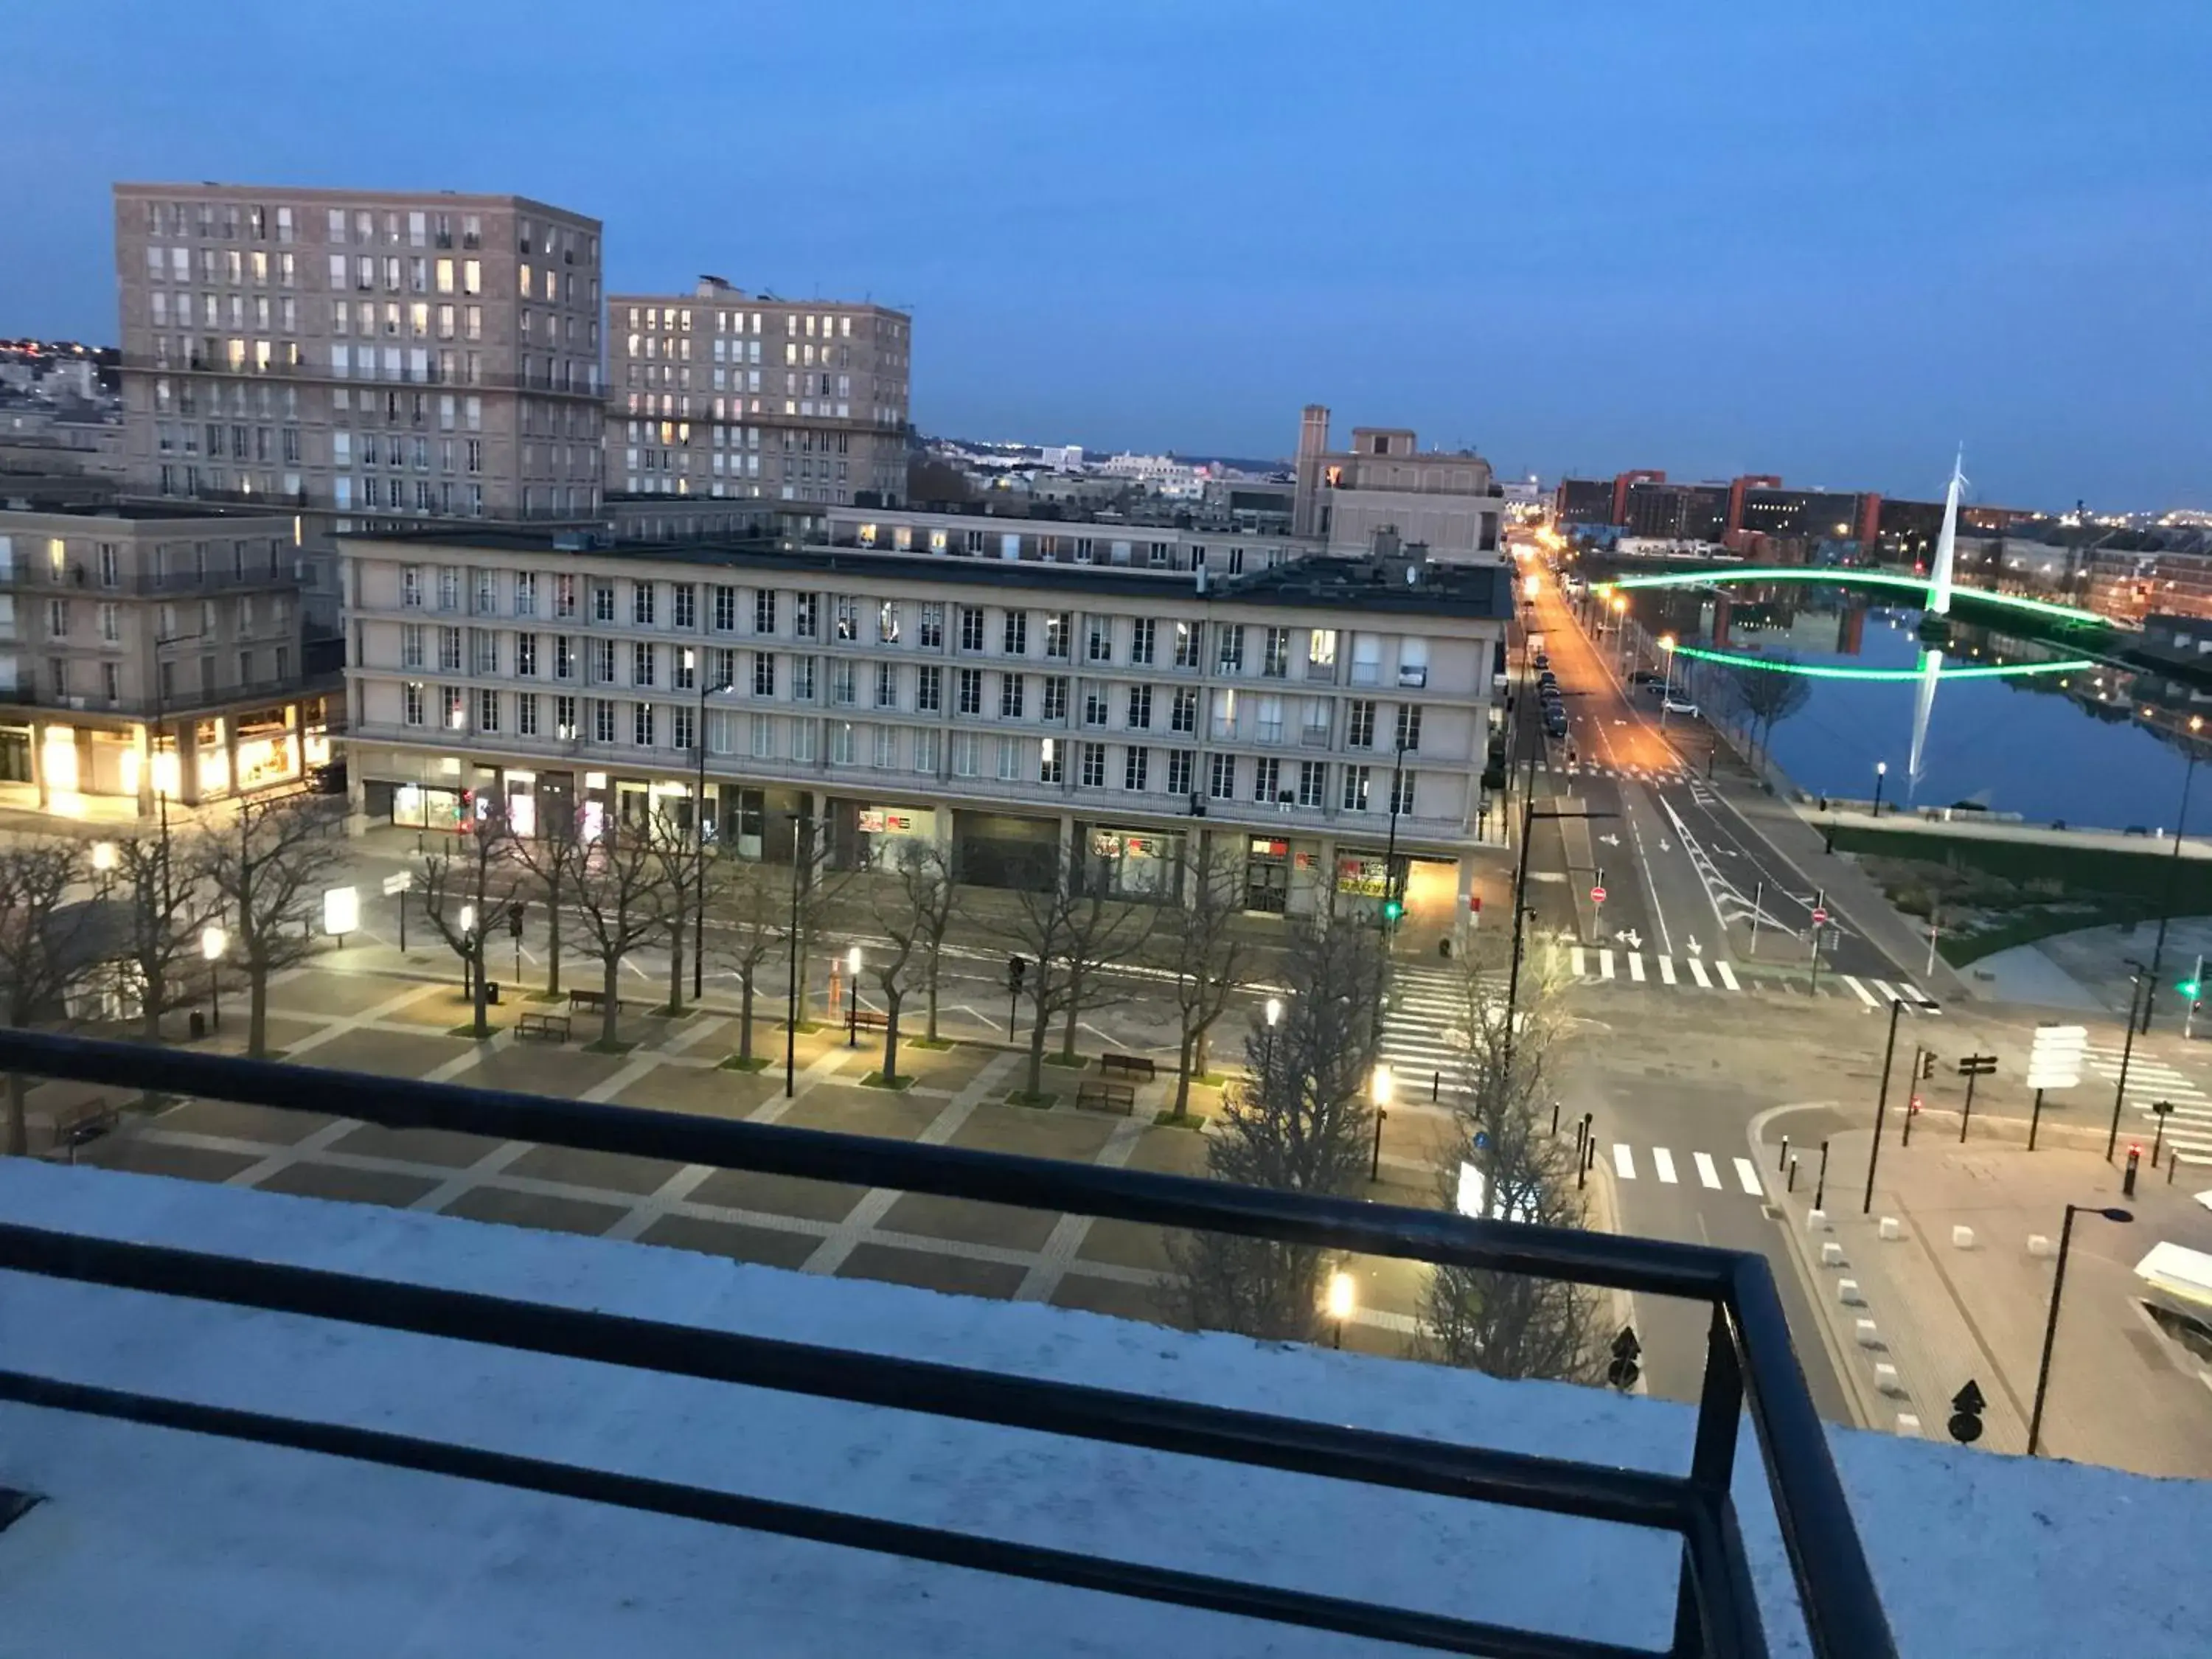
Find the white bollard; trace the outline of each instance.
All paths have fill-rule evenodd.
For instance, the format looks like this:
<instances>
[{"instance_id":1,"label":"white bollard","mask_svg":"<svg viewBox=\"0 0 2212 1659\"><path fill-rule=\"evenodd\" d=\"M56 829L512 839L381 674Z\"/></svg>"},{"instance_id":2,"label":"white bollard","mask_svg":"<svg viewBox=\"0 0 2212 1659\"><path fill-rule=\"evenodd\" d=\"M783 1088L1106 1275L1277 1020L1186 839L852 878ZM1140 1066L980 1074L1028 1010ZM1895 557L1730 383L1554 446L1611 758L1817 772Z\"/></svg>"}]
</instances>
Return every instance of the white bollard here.
<instances>
[{"instance_id":1,"label":"white bollard","mask_svg":"<svg viewBox=\"0 0 2212 1659\"><path fill-rule=\"evenodd\" d=\"M1841 1243L1833 1240L1823 1243L1821 1249L1821 1262L1824 1267L1838 1267L1844 1265L1844 1256Z\"/></svg>"},{"instance_id":2,"label":"white bollard","mask_svg":"<svg viewBox=\"0 0 2212 1659\"><path fill-rule=\"evenodd\" d=\"M1850 1278L1838 1280L1838 1301L1846 1305L1858 1305L1863 1301L1857 1281Z\"/></svg>"},{"instance_id":3,"label":"white bollard","mask_svg":"<svg viewBox=\"0 0 2212 1659\"><path fill-rule=\"evenodd\" d=\"M1879 1237L1884 1241L1895 1241L1901 1237L1901 1224L1897 1218L1886 1216L1880 1219L1878 1230Z\"/></svg>"},{"instance_id":4,"label":"white bollard","mask_svg":"<svg viewBox=\"0 0 2212 1659\"><path fill-rule=\"evenodd\" d=\"M2028 1252L2032 1257L2049 1257L2054 1254L2052 1244L2048 1236L2038 1234L2030 1234L2027 1243Z\"/></svg>"},{"instance_id":5,"label":"white bollard","mask_svg":"<svg viewBox=\"0 0 2212 1659\"><path fill-rule=\"evenodd\" d=\"M1899 1436L1917 1437L1922 1433L1920 1419L1913 1413L1901 1413L1895 1417L1896 1431Z\"/></svg>"},{"instance_id":6,"label":"white bollard","mask_svg":"<svg viewBox=\"0 0 2212 1659\"><path fill-rule=\"evenodd\" d=\"M1876 1323L1872 1318L1859 1318L1855 1322L1855 1334L1856 1342L1863 1347L1873 1348L1881 1346Z\"/></svg>"},{"instance_id":7,"label":"white bollard","mask_svg":"<svg viewBox=\"0 0 2212 1659\"><path fill-rule=\"evenodd\" d=\"M1806 1220L1808 1231L1815 1232L1826 1231L1829 1224L1828 1213L1823 1209L1815 1208L1808 1211Z\"/></svg>"},{"instance_id":8,"label":"white bollard","mask_svg":"<svg viewBox=\"0 0 2212 1659\"><path fill-rule=\"evenodd\" d=\"M1874 1368L1875 1385L1883 1393L1893 1395L1902 1395L1904 1391L1895 1364L1884 1362L1876 1364Z\"/></svg>"},{"instance_id":9,"label":"white bollard","mask_svg":"<svg viewBox=\"0 0 2212 1659\"><path fill-rule=\"evenodd\" d=\"M1975 1236L1972 1227L1965 1225L1954 1225L1952 1230L1951 1239L1954 1247L1960 1249L1972 1249L1975 1245Z\"/></svg>"}]
</instances>

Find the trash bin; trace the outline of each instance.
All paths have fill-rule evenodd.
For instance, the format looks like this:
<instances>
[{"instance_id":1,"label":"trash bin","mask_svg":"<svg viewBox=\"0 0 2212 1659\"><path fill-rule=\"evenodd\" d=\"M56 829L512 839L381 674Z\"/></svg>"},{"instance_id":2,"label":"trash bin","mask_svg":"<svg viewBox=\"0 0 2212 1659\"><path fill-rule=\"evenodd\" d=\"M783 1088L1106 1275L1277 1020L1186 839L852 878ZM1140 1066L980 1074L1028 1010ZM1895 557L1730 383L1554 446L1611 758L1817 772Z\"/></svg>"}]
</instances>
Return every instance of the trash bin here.
<instances>
[{"instance_id":1,"label":"trash bin","mask_svg":"<svg viewBox=\"0 0 2212 1659\"><path fill-rule=\"evenodd\" d=\"M484 987L485 1000L488 1005L495 1005L501 1002L501 986L499 982L487 981Z\"/></svg>"},{"instance_id":2,"label":"trash bin","mask_svg":"<svg viewBox=\"0 0 2212 1659\"><path fill-rule=\"evenodd\" d=\"M188 1024L191 1040L198 1041L204 1038L207 1032L207 1022L205 1015L201 1012L195 1010L190 1012Z\"/></svg>"},{"instance_id":3,"label":"trash bin","mask_svg":"<svg viewBox=\"0 0 2212 1659\"><path fill-rule=\"evenodd\" d=\"M1437 953L1440 958L1449 961L1452 956L1452 940L1448 937L1438 939L1437 945Z\"/></svg>"}]
</instances>

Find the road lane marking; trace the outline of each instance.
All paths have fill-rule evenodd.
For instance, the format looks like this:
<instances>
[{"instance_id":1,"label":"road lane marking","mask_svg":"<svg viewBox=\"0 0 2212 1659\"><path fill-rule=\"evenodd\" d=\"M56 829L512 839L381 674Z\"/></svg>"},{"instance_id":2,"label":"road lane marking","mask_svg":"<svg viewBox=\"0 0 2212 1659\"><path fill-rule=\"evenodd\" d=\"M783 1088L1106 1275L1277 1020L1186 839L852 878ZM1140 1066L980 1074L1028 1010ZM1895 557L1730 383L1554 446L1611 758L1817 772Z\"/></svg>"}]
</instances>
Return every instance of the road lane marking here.
<instances>
[{"instance_id":1,"label":"road lane marking","mask_svg":"<svg viewBox=\"0 0 2212 1659\"><path fill-rule=\"evenodd\" d=\"M1634 1180L1636 1174L1632 1149L1626 1143L1615 1143L1613 1148L1613 1159L1619 1178Z\"/></svg>"},{"instance_id":2,"label":"road lane marking","mask_svg":"<svg viewBox=\"0 0 2212 1659\"><path fill-rule=\"evenodd\" d=\"M1757 1171L1752 1162L1745 1157L1736 1156L1733 1161L1739 1182L1745 1193L1755 1196L1764 1196Z\"/></svg>"},{"instance_id":3,"label":"road lane marking","mask_svg":"<svg viewBox=\"0 0 2212 1659\"><path fill-rule=\"evenodd\" d=\"M1940 1004L1910 982L1900 981L1899 986L1906 1000L1913 1003L1923 1012L1933 1012L1940 1011Z\"/></svg>"},{"instance_id":4,"label":"road lane marking","mask_svg":"<svg viewBox=\"0 0 2212 1659\"><path fill-rule=\"evenodd\" d=\"M1696 1152L1692 1156L1701 1182L1709 1188L1719 1189L1722 1186L1713 1158L1705 1152Z\"/></svg>"},{"instance_id":5,"label":"road lane marking","mask_svg":"<svg viewBox=\"0 0 2212 1659\"><path fill-rule=\"evenodd\" d=\"M1711 981L1700 957L1693 957L1688 959L1688 964L1692 978L1700 988L1711 988Z\"/></svg>"},{"instance_id":6,"label":"road lane marking","mask_svg":"<svg viewBox=\"0 0 2212 1659\"><path fill-rule=\"evenodd\" d=\"M1601 948L1597 953L1601 980L1611 980L1615 978L1613 952L1610 948Z\"/></svg>"},{"instance_id":7,"label":"road lane marking","mask_svg":"<svg viewBox=\"0 0 2212 1659\"><path fill-rule=\"evenodd\" d=\"M1729 964L1723 961L1717 961L1714 964L1714 970L1719 976L1725 988L1731 991L1738 991L1741 988Z\"/></svg>"},{"instance_id":8,"label":"road lane marking","mask_svg":"<svg viewBox=\"0 0 2212 1659\"><path fill-rule=\"evenodd\" d=\"M1671 1153L1667 1148L1654 1148L1652 1155L1657 1177L1663 1184L1676 1184L1677 1177Z\"/></svg>"},{"instance_id":9,"label":"road lane marking","mask_svg":"<svg viewBox=\"0 0 2212 1659\"><path fill-rule=\"evenodd\" d=\"M1880 1006L1877 1000L1860 981L1856 977L1848 975L1842 975L1842 979L1867 1007L1875 1007Z\"/></svg>"},{"instance_id":10,"label":"road lane marking","mask_svg":"<svg viewBox=\"0 0 2212 1659\"><path fill-rule=\"evenodd\" d=\"M1873 988L1879 993L1884 1006L1900 1000L1899 994L1886 981L1880 979L1871 979L1869 982Z\"/></svg>"},{"instance_id":11,"label":"road lane marking","mask_svg":"<svg viewBox=\"0 0 2212 1659\"><path fill-rule=\"evenodd\" d=\"M1571 975L1578 980L1586 976L1585 949L1577 945L1570 949L1570 960Z\"/></svg>"},{"instance_id":12,"label":"road lane marking","mask_svg":"<svg viewBox=\"0 0 2212 1659\"><path fill-rule=\"evenodd\" d=\"M1657 958L1662 981L1665 985L1673 986L1677 983L1676 971L1671 957L1662 956Z\"/></svg>"},{"instance_id":13,"label":"road lane marking","mask_svg":"<svg viewBox=\"0 0 2212 1659\"><path fill-rule=\"evenodd\" d=\"M1646 973L1640 952L1632 951L1626 954L1632 982L1643 983L1646 979Z\"/></svg>"}]
</instances>

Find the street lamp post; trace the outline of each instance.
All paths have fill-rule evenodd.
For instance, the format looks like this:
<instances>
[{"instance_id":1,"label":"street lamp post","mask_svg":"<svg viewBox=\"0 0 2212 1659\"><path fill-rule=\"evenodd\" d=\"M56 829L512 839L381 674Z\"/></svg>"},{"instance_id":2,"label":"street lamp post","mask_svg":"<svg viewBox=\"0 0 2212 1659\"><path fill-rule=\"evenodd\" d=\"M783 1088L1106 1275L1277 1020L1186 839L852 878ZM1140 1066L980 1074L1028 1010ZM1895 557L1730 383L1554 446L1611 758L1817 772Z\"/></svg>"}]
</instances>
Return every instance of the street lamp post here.
<instances>
[{"instance_id":1,"label":"street lamp post","mask_svg":"<svg viewBox=\"0 0 2212 1659\"><path fill-rule=\"evenodd\" d=\"M1672 678L1672 665L1676 642L1675 636L1670 633L1661 635L1657 643L1662 653L1663 667L1662 707L1659 724L1662 729L1666 723L1668 703L1674 700L1674 687Z\"/></svg>"},{"instance_id":2,"label":"street lamp post","mask_svg":"<svg viewBox=\"0 0 2212 1659\"><path fill-rule=\"evenodd\" d=\"M1370 1168L1370 1183L1379 1181L1379 1163L1383 1125L1387 1118L1387 1108L1394 1095L1394 1076L1389 1065L1378 1063L1374 1068L1370 1079L1370 1095L1374 1108L1376 1120Z\"/></svg>"},{"instance_id":3,"label":"street lamp post","mask_svg":"<svg viewBox=\"0 0 2212 1659\"><path fill-rule=\"evenodd\" d=\"M695 888L692 992L695 1004L702 998L706 887L704 835L705 831L706 730L708 696L731 690L730 682L712 685L704 671L704 662L696 659L691 648L685 647L685 659L694 664L700 694L694 739L696 754L693 811L695 849Z\"/></svg>"},{"instance_id":4,"label":"street lamp post","mask_svg":"<svg viewBox=\"0 0 2212 1659\"><path fill-rule=\"evenodd\" d=\"M474 979L476 973L474 950L474 938L477 918L476 907L472 904L463 904L459 913L458 920L462 939L462 954L464 968L463 995L472 998L474 994Z\"/></svg>"},{"instance_id":5,"label":"street lamp post","mask_svg":"<svg viewBox=\"0 0 2212 1659\"><path fill-rule=\"evenodd\" d=\"M2191 783L2198 756L2195 740L2203 727L2203 715L2191 715L2187 725L2191 740L2186 750L2186 763L2166 885L2149 973L2149 987L2144 997L2141 1018L2141 1029L2148 1033L2168 922L2176 905L2175 882L2181 853Z\"/></svg>"},{"instance_id":6,"label":"street lamp post","mask_svg":"<svg viewBox=\"0 0 2212 1659\"><path fill-rule=\"evenodd\" d=\"M857 1047L857 1017L859 1010L859 976L862 964L862 951L856 944L848 949L845 961L848 981L848 1048Z\"/></svg>"},{"instance_id":7,"label":"street lamp post","mask_svg":"<svg viewBox=\"0 0 2212 1659\"><path fill-rule=\"evenodd\" d=\"M1881 811L1884 783L1886 779L1887 765L1886 761L1876 761L1875 770L1876 780L1870 816L1878 819Z\"/></svg>"},{"instance_id":8,"label":"street lamp post","mask_svg":"<svg viewBox=\"0 0 2212 1659\"><path fill-rule=\"evenodd\" d=\"M1904 1008L1902 999L1892 998L1891 1012L1873 1139L1871 1144L1863 1214L1870 1212L1884 1118L1886 1115L1887 1094L1891 1078L1899 1018Z\"/></svg>"},{"instance_id":9,"label":"street lamp post","mask_svg":"<svg viewBox=\"0 0 2212 1659\"><path fill-rule=\"evenodd\" d=\"M2150 979L2149 972L2131 959L2127 963L2131 969L2130 1002L2117 1085L2106 1157L2109 1164L2113 1159L2124 1101L2132 1055L2132 1045L2136 1031L2136 1016L2137 1006Z\"/></svg>"},{"instance_id":10,"label":"street lamp post","mask_svg":"<svg viewBox=\"0 0 2212 1659\"><path fill-rule=\"evenodd\" d=\"M202 954L209 967L210 1000L210 1030L220 1033L219 963L227 949L228 939L225 929L218 924L210 923L203 928L200 940Z\"/></svg>"},{"instance_id":11,"label":"street lamp post","mask_svg":"<svg viewBox=\"0 0 2212 1659\"><path fill-rule=\"evenodd\" d=\"M2027 1454L2033 1457L2039 1451L2042 1420L2074 1218L2078 1212L2092 1212L2118 1224L2132 1222L2132 1212L2123 1208L2066 1204L2028 1432Z\"/></svg>"},{"instance_id":12,"label":"street lamp post","mask_svg":"<svg viewBox=\"0 0 2212 1659\"><path fill-rule=\"evenodd\" d=\"M798 970L801 894L809 872L812 820L809 811L793 813L794 851L790 927L787 943L788 955L786 1098L795 1097L795 1041L799 1007Z\"/></svg>"},{"instance_id":13,"label":"street lamp post","mask_svg":"<svg viewBox=\"0 0 2212 1659\"><path fill-rule=\"evenodd\" d=\"M1272 1049L1275 1030L1283 1012L1283 1004L1279 998L1270 996L1266 1000L1264 1006L1264 1026L1262 1061L1263 1085L1267 1074L1272 1072Z\"/></svg>"}]
</instances>

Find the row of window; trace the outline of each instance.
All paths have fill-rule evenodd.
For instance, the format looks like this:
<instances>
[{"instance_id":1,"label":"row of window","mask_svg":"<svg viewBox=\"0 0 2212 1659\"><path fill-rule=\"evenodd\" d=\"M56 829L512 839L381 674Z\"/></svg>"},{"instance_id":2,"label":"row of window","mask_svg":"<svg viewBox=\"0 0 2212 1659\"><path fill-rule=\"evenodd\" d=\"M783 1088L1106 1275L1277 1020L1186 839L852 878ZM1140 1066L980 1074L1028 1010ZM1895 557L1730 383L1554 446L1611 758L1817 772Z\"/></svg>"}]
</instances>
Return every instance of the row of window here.
<instances>
[{"instance_id":1,"label":"row of window","mask_svg":"<svg viewBox=\"0 0 2212 1659\"><path fill-rule=\"evenodd\" d=\"M1127 791L1187 798L1195 793L1201 769L1209 798L1318 811L1330 806L1329 776L1336 774L1335 807L1348 813L1377 810L1407 816L1414 813L1419 775L1365 764L1297 762L1136 744L1120 746L1119 786ZM605 699L522 694L507 700L495 690L406 682L401 690L404 724L457 733L493 737L505 735L510 713L515 737L690 752L700 740L696 710L684 704L623 703ZM826 723L827 763L940 775L940 755L949 753L951 777L979 777L987 740L974 732L911 730L832 720ZM1110 775L1109 745L1097 741L995 739L996 777L1005 781L1104 789ZM735 754L742 731L751 758L816 763L817 722L755 714L748 718L710 710L704 735L708 753Z\"/></svg>"},{"instance_id":2,"label":"row of window","mask_svg":"<svg viewBox=\"0 0 2212 1659\"><path fill-rule=\"evenodd\" d=\"M793 701L812 702L817 697L820 659L757 652L740 653L734 647L661 647L647 641L630 641L626 659L613 639L520 634L410 623L401 628L400 667L420 670L434 667L442 672L500 677L510 663L513 676L647 690L663 686L680 690L706 690L775 699L781 682ZM925 714L948 713L946 670L933 665L917 665L908 673L898 665L830 659L826 700L830 706ZM994 674L988 697L983 670L951 670L950 712L961 716L1068 723L1073 681L1068 675ZM1085 683L1080 724L1091 728L1119 724L1133 730L1195 734L1200 723L1200 691L1193 686L1111 685ZM1301 743L1325 746L1334 742L1334 699L1310 698L1297 725ZM1353 750L1376 747L1378 704L1370 698L1346 703L1346 744ZM1286 740L1281 697L1253 699L1250 724L1255 739L1264 744ZM1244 718L1236 690L1217 691L1209 729L1219 739L1237 737ZM1395 704L1394 746L1410 753L1420 747L1421 706Z\"/></svg>"},{"instance_id":3,"label":"row of window","mask_svg":"<svg viewBox=\"0 0 2212 1659\"><path fill-rule=\"evenodd\" d=\"M736 633L743 613L740 592L750 592L752 635L781 636L786 618L791 638L936 650L982 654L1073 659L1079 613L991 608L935 601L867 600L854 595L824 595L723 584L627 580L629 626ZM1218 673L1243 674L1251 662L1262 678L1288 678L1295 661L1309 678L1334 678L1343 638L1338 629L1213 623L1213 664ZM1081 619L1082 659L1089 663L1199 669L1206 660L1206 623L1190 620L1085 613ZM550 578L550 617L614 624L623 620L617 581L559 572ZM469 610L477 615L500 615L502 586L516 617L541 615L539 572L502 573L488 568L473 570L468 581ZM1352 637L1352 682L1379 683L1382 636L1367 633ZM428 603L429 567L401 567L402 608L424 608ZM460 609L465 572L456 566L436 568L436 609ZM1428 642L1417 635L1400 639L1400 683L1409 666L1425 671ZM1256 647L1248 658L1248 635Z\"/></svg>"},{"instance_id":4,"label":"row of window","mask_svg":"<svg viewBox=\"0 0 2212 1659\"><path fill-rule=\"evenodd\" d=\"M632 356L639 352L638 331L688 334L693 330L694 311L690 307L631 306L626 307ZM854 316L847 313L783 313L784 333L793 337L850 338L854 333ZM714 309L714 332L722 335L763 335L763 313L757 310ZM905 338L906 323L896 318L875 319L872 313L861 317L861 335L867 336L871 321L877 322L883 337L894 340Z\"/></svg>"},{"instance_id":5,"label":"row of window","mask_svg":"<svg viewBox=\"0 0 2212 1659\"><path fill-rule=\"evenodd\" d=\"M96 698L110 705L122 701L121 663L116 661L48 658L46 684L52 696L59 703L76 697ZM279 644L265 655L252 648L239 649L236 657L237 679L230 688L218 686L215 656L204 653L199 657L198 695L204 699L216 696L224 690L281 686L291 679L291 647ZM173 704L180 695L177 661L165 658L157 664L161 700ZM257 677L264 663L270 671L266 681Z\"/></svg>"},{"instance_id":6,"label":"row of window","mask_svg":"<svg viewBox=\"0 0 2212 1659\"><path fill-rule=\"evenodd\" d=\"M249 593L238 596L232 603L233 631L238 635L252 634L264 623L272 631L288 632L292 622L291 599L284 594L258 595ZM184 618L191 614L173 603L161 604L156 617L159 638L167 641L185 637L212 640L218 635L218 605L213 599L199 601L197 630L187 636L179 631ZM46 601L46 635L51 641L71 638L75 620L85 608L78 602L56 597ZM103 645L121 643L123 605L114 601L100 601L90 604L97 638Z\"/></svg>"},{"instance_id":7,"label":"row of window","mask_svg":"<svg viewBox=\"0 0 2212 1659\"><path fill-rule=\"evenodd\" d=\"M264 569L271 576L282 575L291 556L292 544L288 538L272 538L216 542L159 543L151 546L152 579L163 582L204 581L211 576L241 578ZM117 543L102 541L93 544L90 564L86 564L84 544L78 543L73 557L70 543L61 537L25 538L21 553L27 564L34 546L43 545L46 579L58 584L69 580L111 589L122 586L120 550ZM13 569L18 551L15 537L0 532L0 569Z\"/></svg>"}]
</instances>

